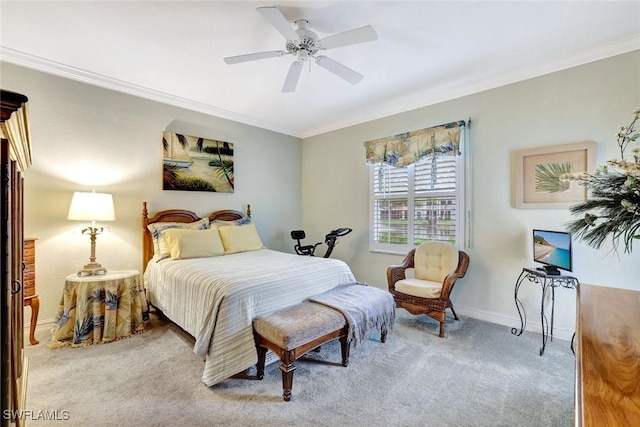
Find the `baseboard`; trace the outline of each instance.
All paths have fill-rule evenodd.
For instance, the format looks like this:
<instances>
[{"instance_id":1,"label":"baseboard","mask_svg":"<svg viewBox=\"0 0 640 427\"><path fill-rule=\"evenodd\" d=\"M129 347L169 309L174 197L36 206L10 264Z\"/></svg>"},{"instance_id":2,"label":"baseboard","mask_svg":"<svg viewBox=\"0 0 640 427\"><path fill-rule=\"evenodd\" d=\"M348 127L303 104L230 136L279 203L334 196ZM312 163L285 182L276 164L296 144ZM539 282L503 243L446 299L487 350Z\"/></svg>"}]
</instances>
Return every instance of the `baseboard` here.
<instances>
[{"instance_id":1,"label":"baseboard","mask_svg":"<svg viewBox=\"0 0 640 427\"><path fill-rule=\"evenodd\" d=\"M455 308L457 314L496 324L512 327L520 328L520 318L515 316L509 316L499 313L486 311L475 308L457 304L456 303ZM569 341L573 338L574 331L556 327L554 324L553 338ZM527 318L527 324L524 331L542 334L542 328L541 323L532 322Z\"/></svg>"},{"instance_id":2,"label":"baseboard","mask_svg":"<svg viewBox=\"0 0 640 427\"><path fill-rule=\"evenodd\" d=\"M53 319L46 319L40 320L37 322L35 330L37 331L41 330L45 328L49 329L54 325L55 321L55 319L51 318ZM28 336L30 328L30 323L26 323L28 324L25 324L24 328L26 332L26 336Z\"/></svg>"},{"instance_id":3,"label":"baseboard","mask_svg":"<svg viewBox=\"0 0 640 427\"><path fill-rule=\"evenodd\" d=\"M508 316L501 313L491 312L477 309L477 308L456 304L455 309L457 314L509 327L520 327L520 321L519 317L513 316ZM569 341L573 338L574 331L558 327L554 325L553 338ZM527 319L527 324L524 331L541 334L541 324L537 322L533 322ZM36 326L36 332L45 328L50 329L55 322L55 319L45 319L38 322ZM25 329L28 337L29 324L26 324Z\"/></svg>"}]
</instances>

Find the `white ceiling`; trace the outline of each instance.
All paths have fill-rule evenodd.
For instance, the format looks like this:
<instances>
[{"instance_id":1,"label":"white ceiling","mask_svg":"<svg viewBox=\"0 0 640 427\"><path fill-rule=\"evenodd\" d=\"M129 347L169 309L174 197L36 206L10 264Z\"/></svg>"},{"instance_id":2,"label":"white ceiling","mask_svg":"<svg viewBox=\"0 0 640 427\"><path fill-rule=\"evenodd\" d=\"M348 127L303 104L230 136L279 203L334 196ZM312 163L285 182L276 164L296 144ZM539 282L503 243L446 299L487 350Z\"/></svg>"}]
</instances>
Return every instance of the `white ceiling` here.
<instances>
[{"instance_id":1,"label":"white ceiling","mask_svg":"<svg viewBox=\"0 0 640 427\"><path fill-rule=\"evenodd\" d=\"M0 1L0 60L300 137L305 137L556 71L640 48L640 2L585 1L470 1L297 1L291 2L219 1L111 1L105 2L83 1ZM285 40L255 9L266 6L277 6L288 20L307 19L319 38L371 24L379 35L376 41L328 50L323 54L365 75L364 80L353 86L314 64L303 71L296 93L285 94L280 91L293 57L287 56L231 65L224 64L223 57L272 50L284 50Z\"/></svg>"}]
</instances>

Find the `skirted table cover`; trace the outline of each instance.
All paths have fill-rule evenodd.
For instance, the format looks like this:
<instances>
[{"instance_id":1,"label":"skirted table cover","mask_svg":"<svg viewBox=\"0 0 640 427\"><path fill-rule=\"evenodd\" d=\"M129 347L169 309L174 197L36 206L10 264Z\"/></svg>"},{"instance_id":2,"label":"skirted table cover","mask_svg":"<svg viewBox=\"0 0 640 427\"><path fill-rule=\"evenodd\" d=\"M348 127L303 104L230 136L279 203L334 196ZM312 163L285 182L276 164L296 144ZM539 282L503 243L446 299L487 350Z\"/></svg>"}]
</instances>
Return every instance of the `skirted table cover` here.
<instances>
[{"instance_id":1,"label":"skirted table cover","mask_svg":"<svg viewBox=\"0 0 640 427\"><path fill-rule=\"evenodd\" d=\"M103 275L81 276L73 274L66 277L62 296L52 333L52 339L48 346L54 348L71 345L75 347L108 342L123 338L129 337L134 333L144 333L144 324L143 313L147 313L146 302L138 270L124 270L122 271L110 271Z\"/></svg>"}]
</instances>

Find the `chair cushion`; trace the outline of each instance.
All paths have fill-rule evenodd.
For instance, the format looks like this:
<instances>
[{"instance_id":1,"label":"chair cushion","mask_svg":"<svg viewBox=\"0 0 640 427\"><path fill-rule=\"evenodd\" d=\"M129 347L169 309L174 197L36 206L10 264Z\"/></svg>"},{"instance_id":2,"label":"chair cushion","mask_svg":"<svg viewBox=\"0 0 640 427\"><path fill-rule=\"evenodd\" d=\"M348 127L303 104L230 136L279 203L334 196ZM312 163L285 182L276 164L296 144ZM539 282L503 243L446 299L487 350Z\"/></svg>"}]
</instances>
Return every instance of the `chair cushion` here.
<instances>
[{"instance_id":1,"label":"chair cushion","mask_svg":"<svg viewBox=\"0 0 640 427\"><path fill-rule=\"evenodd\" d=\"M395 284L395 290L404 294L410 295L422 298L439 298L441 293L442 286L442 282L437 282L422 280L413 278L399 280Z\"/></svg>"},{"instance_id":2,"label":"chair cushion","mask_svg":"<svg viewBox=\"0 0 640 427\"><path fill-rule=\"evenodd\" d=\"M434 282L442 283L446 276L456 271L459 261L459 255L457 249L451 244L444 242L426 242L417 247L414 258L415 276L418 279Z\"/></svg>"}]
</instances>

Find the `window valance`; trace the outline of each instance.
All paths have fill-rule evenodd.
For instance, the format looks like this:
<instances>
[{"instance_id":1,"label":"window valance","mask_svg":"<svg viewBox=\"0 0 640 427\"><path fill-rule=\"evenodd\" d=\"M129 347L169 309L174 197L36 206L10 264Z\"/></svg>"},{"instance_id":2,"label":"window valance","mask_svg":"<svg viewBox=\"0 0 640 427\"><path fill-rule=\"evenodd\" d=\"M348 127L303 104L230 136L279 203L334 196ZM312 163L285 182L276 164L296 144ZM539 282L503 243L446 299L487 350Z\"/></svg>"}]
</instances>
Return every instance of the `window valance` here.
<instances>
[{"instance_id":1,"label":"window valance","mask_svg":"<svg viewBox=\"0 0 640 427\"><path fill-rule=\"evenodd\" d=\"M26 96L8 91L2 90L0 94L1 97L0 102L2 109L2 113L0 117L0 137L9 141L10 147L10 156L16 163L18 169L21 173L28 168L32 163L31 147L30 142L30 132L28 124L27 102L28 100Z\"/></svg>"},{"instance_id":2,"label":"window valance","mask_svg":"<svg viewBox=\"0 0 640 427\"><path fill-rule=\"evenodd\" d=\"M396 167L405 167L428 157L446 155L452 156L460 155L460 136L462 129L466 126L466 122L462 120L433 127L413 131L365 142L366 154L366 160L368 164L384 163Z\"/></svg>"}]
</instances>

